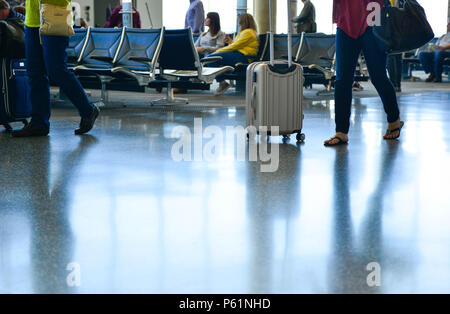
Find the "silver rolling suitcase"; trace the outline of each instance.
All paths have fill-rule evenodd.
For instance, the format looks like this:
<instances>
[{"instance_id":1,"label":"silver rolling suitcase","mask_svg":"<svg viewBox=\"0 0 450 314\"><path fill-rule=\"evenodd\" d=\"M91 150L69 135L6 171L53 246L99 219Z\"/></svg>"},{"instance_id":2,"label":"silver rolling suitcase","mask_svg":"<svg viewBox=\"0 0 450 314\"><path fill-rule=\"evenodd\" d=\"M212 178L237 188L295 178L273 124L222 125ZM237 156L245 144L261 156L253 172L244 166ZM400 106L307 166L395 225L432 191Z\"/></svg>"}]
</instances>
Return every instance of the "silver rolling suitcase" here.
<instances>
[{"instance_id":1,"label":"silver rolling suitcase","mask_svg":"<svg viewBox=\"0 0 450 314\"><path fill-rule=\"evenodd\" d=\"M282 135L284 139L288 139L290 134L297 133L297 141L304 141L305 137L302 133L303 121L303 87L304 81L303 68L298 64L292 63L292 46L291 33L288 34L288 61L274 61L273 31L271 19L270 24L270 62L258 62L250 64L247 69L246 102L247 127L255 127L257 131L262 127L266 127L270 136L273 127L279 127L279 135ZM272 1L270 0L270 9L272 12Z\"/></svg>"}]
</instances>

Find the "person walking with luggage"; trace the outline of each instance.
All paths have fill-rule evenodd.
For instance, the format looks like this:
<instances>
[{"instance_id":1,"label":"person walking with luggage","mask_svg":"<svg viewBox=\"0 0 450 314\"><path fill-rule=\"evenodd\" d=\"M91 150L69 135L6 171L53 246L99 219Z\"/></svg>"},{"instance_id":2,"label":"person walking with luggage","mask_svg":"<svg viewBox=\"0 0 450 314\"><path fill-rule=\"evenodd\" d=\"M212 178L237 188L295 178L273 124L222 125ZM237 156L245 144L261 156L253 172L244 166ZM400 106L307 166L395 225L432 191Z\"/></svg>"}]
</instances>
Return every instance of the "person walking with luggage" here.
<instances>
[{"instance_id":1,"label":"person walking with luggage","mask_svg":"<svg viewBox=\"0 0 450 314\"><path fill-rule=\"evenodd\" d=\"M292 22L297 24L297 33L300 34L304 32L307 33L317 33L317 29L315 7L310 0L302 0L304 6L300 14L300 15L293 19L292 18Z\"/></svg>"},{"instance_id":2,"label":"person walking with luggage","mask_svg":"<svg viewBox=\"0 0 450 314\"><path fill-rule=\"evenodd\" d=\"M26 0L25 40L25 44L27 64L27 71L31 90L30 95L32 106L31 122L21 130L15 131L11 134L15 137L23 137L46 136L49 134L51 109L50 100L50 89L49 82L50 80L59 86L78 110L81 120L79 128L74 132L77 135L88 133L93 127L100 111L96 106L89 102L88 98L79 81L73 73L68 70L66 62L67 57L66 50L70 38L63 36L52 36L40 34L40 3L62 6L66 6L70 4L70 0Z\"/></svg>"},{"instance_id":3,"label":"person walking with luggage","mask_svg":"<svg viewBox=\"0 0 450 314\"><path fill-rule=\"evenodd\" d=\"M198 0L188 0L190 1L190 5L186 14L185 23L185 28L191 27L192 33L196 34L204 32L205 23L204 25L205 20L204 9L202 1Z\"/></svg>"},{"instance_id":4,"label":"person walking with luggage","mask_svg":"<svg viewBox=\"0 0 450 314\"><path fill-rule=\"evenodd\" d=\"M399 138L404 123L400 120L400 114L394 87L387 76L386 69L386 61L387 57L384 51L376 44L377 40L373 32L373 27L368 25L367 18L371 12L367 10L367 5L374 1L383 6L384 0L365 0L352 2L341 0L334 0L333 7L333 21L337 23L336 46L336 70L335 93L335 112L336 132L335 136L324 142L324 146L334 146L349 143L348 133L350 126L352 95L352 86L356 64L361 50L364 54L371 80L381 98L387 117L388 127L383 139L392 140Z\"/></svg>"}]
</instances>

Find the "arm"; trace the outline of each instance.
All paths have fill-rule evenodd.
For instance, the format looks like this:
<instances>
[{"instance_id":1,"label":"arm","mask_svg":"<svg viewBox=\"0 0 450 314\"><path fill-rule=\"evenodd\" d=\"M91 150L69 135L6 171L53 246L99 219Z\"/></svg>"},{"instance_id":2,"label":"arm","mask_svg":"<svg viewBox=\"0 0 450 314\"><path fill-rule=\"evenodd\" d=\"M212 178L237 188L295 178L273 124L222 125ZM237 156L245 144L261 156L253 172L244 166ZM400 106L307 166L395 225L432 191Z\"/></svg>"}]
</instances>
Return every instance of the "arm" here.
<instances>
[{"instance_id":1,"label":"arm","mask_svg":"<svg viewBox=\"0 0 450 314\"><path fill-rule=\"evenodd\" d=\"M195 47L200 47L200 41L203 36L203 35L202 33L194 44Z\"/></svg>"},{"instance_id":2,"label":"arm","mask_svg":"<svg viewBox=\"0 0 450 314\"><path fill-rule=\"evenodd\" d=\"M436 49L441 50L449 50L450 48L450 44L445 44L447 45L437 46L436 45Z\"/></svg>"},{"instance_id":3,"label":"arm","mask_svg":"<svg viewBox=\"0 0 450 314\"><path fill-rule=\"evenodd\" d=\"M227 39L227 35L223 32L221 32L217 39L216 43L215 50L217 50L221 48L225 47Z\"/></svg>"},{"instance_id":4,"label":"arm","mask_svg":"<svg viewBox=\"0 0 450 314\"><path fill-rule=\"evenodd\" d=\"M245 47L251 42L253 38L251 29L247 31L243 31L243 32L236 41L232 42L229 46L222 48L216 51L217 52L230 52L239 50Z\"/></svg>"}]
</instances>

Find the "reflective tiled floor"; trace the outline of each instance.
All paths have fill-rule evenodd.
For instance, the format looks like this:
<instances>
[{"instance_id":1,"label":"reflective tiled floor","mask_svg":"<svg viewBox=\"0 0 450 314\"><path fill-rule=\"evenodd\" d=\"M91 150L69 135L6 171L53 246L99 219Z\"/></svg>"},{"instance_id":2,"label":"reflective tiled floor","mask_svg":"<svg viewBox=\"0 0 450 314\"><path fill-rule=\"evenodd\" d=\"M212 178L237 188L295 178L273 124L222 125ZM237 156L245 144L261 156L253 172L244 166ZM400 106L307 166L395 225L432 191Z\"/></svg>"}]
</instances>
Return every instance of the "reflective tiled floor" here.
<instances>
[{"instance_id":1,"label":"reflective tiled floor","mask_svg":"<svg viewBox=\"0 0 450 314\"><path fill-rule=\"evenodd\" d=\"M0 293L125 293L389 293L450 292L450 93L404 95L400 98L402 114L406 124L400 141L388 143L381 140L386 124L380 101L376 98L357 100L352 118L351 142L347 147L325 148L321 142L333 132L333 101L306 102L304 131L308 140L303 145L271 139L272 152L279 150L279 169L273 173L261 173L261 162L238 161L233 152L234 140L224 135L222 148L214 161L174 161L171 151L177 140L174 129L183 125L193 130L194 117L202 118L203 126L236 126L245 124L245 109L241 106L215 108L191 106L164 109L136 108L105 110L91 136L77 137L71 135L78 121L73 110L55 110L51 137L19 140L0 134ZM370 287L371 271L366 268L370 262L380 265L380 286Z\"/></svg>"}]
</instances>

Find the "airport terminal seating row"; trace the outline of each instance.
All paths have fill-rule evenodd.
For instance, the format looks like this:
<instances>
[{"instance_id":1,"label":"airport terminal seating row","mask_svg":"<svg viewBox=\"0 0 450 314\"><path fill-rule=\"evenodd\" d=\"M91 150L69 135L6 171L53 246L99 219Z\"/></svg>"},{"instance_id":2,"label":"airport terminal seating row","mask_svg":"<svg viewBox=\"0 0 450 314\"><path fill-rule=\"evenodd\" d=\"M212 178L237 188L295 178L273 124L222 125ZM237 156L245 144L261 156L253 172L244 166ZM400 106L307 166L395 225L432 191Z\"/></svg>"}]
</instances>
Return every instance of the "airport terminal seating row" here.
<instances>
[{"instance_id":1,"label":"airport terminal seating row","mask_svg":"<svg viewBox=\"0 0 450 314\"><path fill-rule=\"evenodd\" d=\"M173 96L173 87L209 89L210 85L218 75L222 75L245 86L247 64L237 64L233 67L208 68L206 64L216 61L218 57L200 58L194 46L195 38L189 29L177 30L153 29L139 29L121 28L117 29L89 28L76 30L75 35L71 37L67 51L70 68L76 73L83 85L88 88L101 88L101 103L106 101L106 90L111 89L130 91L144 91L146 87L154 88L159 87L167 87L167 97L155 102L188 102L187 99L178 99ZM324 84L329 92L334 85L335 73L335 35L318 34L292 34L293 60L304 67L305 79L305 87L314 84ZM287 59L287 34L275 34L273 42L275 59ZM268 61L271 43L269 34L261 34L259 53L251 61ZM355 75L355 80L368 80L367 75Z\"/></svg>"},{"instance_id":2,"label":"airport terminal seating row","mask_svg":"<svg viewBox=\"0 0 450 314\"><path fill-rule=\"evenodd\" d=\"M200 58L194 46L193 37L190 29L175 30L155 29L133 29L125 28L117 29L91 28L84 30L77 30L75 36L71 37L68 52L69 61L71 68L79 77L82 82L96 79L101 83L102 91L101 102L105 101L107 85L113 81L119 81L122 86L132 84L142 87L148 87L151 83L158 82L167 85L167 97L155 102L162 103L172 103L180 101L188 104L188 99L177 99L173 97L172 84L181 81L190 81L211 84L218 75L233 71L233 67L207 68L207 64L217 61L221 57Z\"/></svg>"},{"instance_id":3,"label":"airport terminal seating row","mask_svg":"<svg viewBox=\"0 0 450 314\"><path fill-rule=\"evenodd\" d=\"M292 41L293 61L302 65L304 69L305 83L306 87L315 84L324 84L329 92L334 85L335 75L335 35L329 35L321 33L317 33L309 34L303 33L301 34L292 34ZM275 60L287 60L288 56L287 42L288 44L287 34L274 34L273 42L274 56ZM271 46L269 34L259 35L260 47L258 54L250 61L269 61L270 57L270 48ZM227 79L239 81L245 81L247 64L235 64L235 72L225 75ZM355 81L367 81L369 76L360 71L355 74Z\"/></svg>"}]
</instances>

